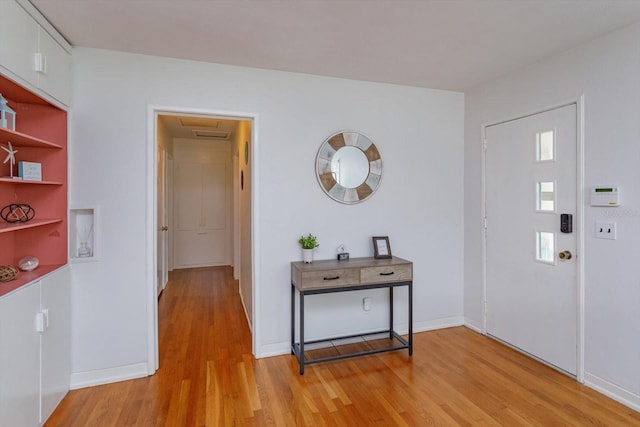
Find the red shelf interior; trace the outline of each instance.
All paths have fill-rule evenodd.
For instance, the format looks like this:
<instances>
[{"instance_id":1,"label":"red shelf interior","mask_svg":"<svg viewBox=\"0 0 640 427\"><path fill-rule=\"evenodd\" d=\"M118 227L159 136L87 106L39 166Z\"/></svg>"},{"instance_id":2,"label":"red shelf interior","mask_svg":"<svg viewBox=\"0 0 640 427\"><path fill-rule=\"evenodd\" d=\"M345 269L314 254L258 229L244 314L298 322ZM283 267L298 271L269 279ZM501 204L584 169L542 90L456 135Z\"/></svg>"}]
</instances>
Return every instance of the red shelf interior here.
<instances>
[{"instance_id":1,"label":"red shelf interior","mask_svg":"<svg viewBox=\"0 0 640 427\"><path fill-rule=\"evenodd\" d=\"M5 77L0 75L0 92L16 114L16 131L0 128L0 146L7 147L8 140L16 150L16 162L23 161L37 162L42 164L42 181L26 181L0 178L0 209L11 203L28 203L35 211L35 218L27 223L10 224L0 219L0 265L7 264L17 266L19 259L28 255L38 257L41 267L30 273L21 272L18 279L6 284L0 283L0 295L11 291L67 263L68 256L67 191L67 113ZM11 176L9 163L0 164L0 177ZM17 165L12 172L17 175Z\"/></svg>"}]
</instances>

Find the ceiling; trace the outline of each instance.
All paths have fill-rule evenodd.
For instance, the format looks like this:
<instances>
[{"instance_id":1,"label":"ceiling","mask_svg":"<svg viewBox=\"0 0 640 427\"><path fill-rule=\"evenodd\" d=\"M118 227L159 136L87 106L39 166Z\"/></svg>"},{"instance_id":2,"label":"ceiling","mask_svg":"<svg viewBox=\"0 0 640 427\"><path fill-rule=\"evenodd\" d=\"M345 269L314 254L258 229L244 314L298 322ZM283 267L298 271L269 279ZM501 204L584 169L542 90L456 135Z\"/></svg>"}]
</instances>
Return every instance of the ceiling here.
<instances>
[{"instance_id":1,"label":"ceiling","mask_svg":"<svg viewBox=\"0 0 640 427\"><path fill-rule=\"evenodd\" d=\"M165 114L157 116L159 121L173 138L197 139L215 142L216 141L229 141L233 140L234 134L237 130L240 120L195 115L191 116Z\"/></svg>"},{"instance_id":2,"label":"ceiling","mask_svg":"<svg viewBox=\"0 0 640 427\"><path fill-rule=\"evenodd\" d=\"M609 32L640 20L640 0L290 0L30 0L72 45L227 64L458 91L465 91Z\"/></svg>"}]
</instances>

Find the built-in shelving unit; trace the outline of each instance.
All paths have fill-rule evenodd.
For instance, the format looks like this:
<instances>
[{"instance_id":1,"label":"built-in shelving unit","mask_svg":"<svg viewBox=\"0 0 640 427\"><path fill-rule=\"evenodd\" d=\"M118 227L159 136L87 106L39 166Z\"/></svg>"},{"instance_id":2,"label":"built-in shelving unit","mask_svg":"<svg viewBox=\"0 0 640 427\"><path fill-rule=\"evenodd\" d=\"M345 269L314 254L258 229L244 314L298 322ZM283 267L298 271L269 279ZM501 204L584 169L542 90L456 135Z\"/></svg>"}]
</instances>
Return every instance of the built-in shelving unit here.
<instances>
[{"instance_id":1,"label":"built-in shelving unit","mask_svg":"<svg viewBox=\"0 0 640 427\"><path fill-rule=\"evenodd\" d=\"M62 149L63 147L57 144L19 132L4 128L0 127L0 139L4 141L10 140L14 146L42 148Z\"/></svg>"},{"instance_id":2,"label":"built-in shelving unit","mask_svg":"<svg viewBox=\"0 0 640 427\"><path fill-rule=\"evenodd\" d=\"M32 185L61 185L65 184L63 182L55 181L28 181L16 179L6 178L0 178L0 183L16 184L21 185L21 184Z\"/></svg>"},{"instance_id":3,"label":"built-in shelving unit","mask_svg":"<svg viewBox=\"0 0 640 427\"><path fill-rule=\"evenodd\" d=\"M10 107L16 111L16 130L0 128L0 146L7 147L9 141L16 151L15 160L41 163L42 173L42 181L30 181L8 178L11 174L9 162L0 165L0 208L12 203L29 204L35 211L35 218L25 223L8 223L0 218L0 265L8 264L17 267L19 259L26 256L36 256L41 264L32 272L19 272L18 278L10 282L0 283L0 297L22 286L47 274L68 262L67 174L67 113L4 76L0 76L0 92L8 101ZM14 167L13 176L17 175L17 167ZM0 150L1 154L6 154L4 150Z\"/></svg>"}]
</instances>

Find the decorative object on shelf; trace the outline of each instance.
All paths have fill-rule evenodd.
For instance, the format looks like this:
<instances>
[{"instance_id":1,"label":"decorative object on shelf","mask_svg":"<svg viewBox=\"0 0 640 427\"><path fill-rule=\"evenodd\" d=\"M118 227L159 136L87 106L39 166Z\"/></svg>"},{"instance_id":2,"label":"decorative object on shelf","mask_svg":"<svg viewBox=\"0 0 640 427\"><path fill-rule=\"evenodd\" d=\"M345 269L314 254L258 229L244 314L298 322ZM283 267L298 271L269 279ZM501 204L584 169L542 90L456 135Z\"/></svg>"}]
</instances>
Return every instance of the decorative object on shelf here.
<instances>
[{"instance_id":1,"label":"decorative object on shelf","mask_svg":"<svg viewBox=\"0 0 640 427\"><path fill-rule=\"evenodd\" d=\"M7 163L8 161L10 164L10 174L9 178L15 178L13 174L14 167L15 163L15 155L18 151L19 150L14 150L10 141L8 141L8 148L6 147L2 147L2 149L6 151L8 153L6 157L3 162L3 164Z\"/></svg>"},{"instance_id":2,"label":"decorative object on shelf","mask_svg":"<svg viewBox=\"0 0 640 427\"><path fill-rule=\"evenodd\" d=\"M93 230L93 223L89 226L85 226L81 229L79 225L77 231L79 240L78 255L79 258L86 258L92 256L92 251L88 244L92 234Z\"/></svg>"},{"instance_id":3,"label":"decorative object on shelf","mask_svg":"<svg viewBox=\"0 0 640 427\"><path fill-rule=\"evenodd\" d=\"M37 268L39 264L39 260L37 257L33 256L27 256L22 258L21 258L18 263L18 267L23 271L31 271Z\"/></svg>"},{"instance_id":4,"label":"decorative object on shelf","mask_svg":"<svg viewBox=\"0 0 640 427\"><path fill-rule=\"evenodd\" d=\"M298 241L302 248L302 254L304 263L311 263L313 260L313 249L319 246L317 237L312 235L311 233L306 236L301 236Z\"/></svg>"},{"instance_id":5,"label":"decorative object on shelf","mask_svg":"<svg viewBox=\"0 0 640 427\"><path fill-rule=\"evenodd\" d=\"M372 236L374 251L374 258L379 259L392 258L389 240L388 236Z\"/></svg>"},{"instance_id":6,"label":"decorative object on shelf","mask_svg":"<svg viewBox=\"0 0 640 427\"><path fill-rule=\"evenodd\" d=\"M375 144L366 136L357 132L349 131L344 131L333 134L323 142L316 156L316 177L323 191L331 198L341 203L352 204L361 202L372 196L379 186L382 175L382 161L381 156Z\"/></svg>"},{"instance_id":7,"label":"decorative object on shelf","mask_svg":"<svg viewBox=\"0 0 640 427\"><path fill-rule=\"evenodd\" d=\"M337 251L337 260L348 260L349 258L349 254L346 250L346 248L344 244L342 244L338 246Z\"/></svg>"},{"instance_id":8,"label":"decorative object on shelf","mask_svg":"<svg viewBox=\"0 0 640 427\"><path fill-rule=\"evenodd\" d=\"M0 127L6 128L15 131L15 123L16 115L15 111L8 106L7 101L0 93Z\"/></svg>"},{"instance_id":9,"label":"decorative object on shelf","mask_svg":"<svg viewBox=\"0 0 640 427\"><path fill-rule=\"evenodd\" d=\"M35 162L20 161L18 164L18 176L22 179L26 181L42 181L42 170L41 163Z\"/></svg>"},{"instance_id":10,"label":"decorative object on shelf","mask_svg":"<svg viewBox=\"0 0 640 427\"><path fill-rule=\"evenodd\" d=\"M1 266L0 267L0 282L6 282L14 280L17 277L18 273L18 269L10 265L3 265Z\"/></svg>"},{"instance_id":11,"label":"decorative object on shelf","mask_svg":"<svg viewBox=\"0 0 640 427\"><path fill-rule=\"evenodd\" d=\"M30 205L26 204L17 204L13 203L3 207L0 211L0 217L5 221L9 223L23 223L27 222L31 220L35 217L35 211Z\"/></svg>"}]
</instances>

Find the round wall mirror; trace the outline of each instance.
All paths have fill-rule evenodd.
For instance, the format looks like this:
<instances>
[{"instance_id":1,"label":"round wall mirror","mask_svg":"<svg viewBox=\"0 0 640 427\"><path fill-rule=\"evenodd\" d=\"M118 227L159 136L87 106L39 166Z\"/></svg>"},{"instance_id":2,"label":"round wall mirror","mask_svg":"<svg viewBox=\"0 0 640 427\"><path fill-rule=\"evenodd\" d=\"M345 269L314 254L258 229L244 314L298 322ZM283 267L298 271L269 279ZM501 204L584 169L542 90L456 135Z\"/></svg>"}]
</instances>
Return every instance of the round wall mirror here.
<instances>
[{"instance_id":1,"label":"round wall mirror","mask_svg":"<svg viewBox=\"0 0 640 427\"><path fill-rule=\"evenodd\" d=\"M319 149L316 159L316 175L321 187L329 197L341 203L350 204L362 202L371 196L379 186L382 174L382 161L377 148L373 142L363 134L345 131L334 134L325 140Z\"/></svg>"}]
</instances>

